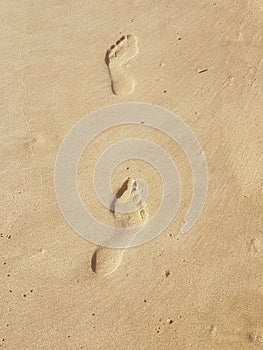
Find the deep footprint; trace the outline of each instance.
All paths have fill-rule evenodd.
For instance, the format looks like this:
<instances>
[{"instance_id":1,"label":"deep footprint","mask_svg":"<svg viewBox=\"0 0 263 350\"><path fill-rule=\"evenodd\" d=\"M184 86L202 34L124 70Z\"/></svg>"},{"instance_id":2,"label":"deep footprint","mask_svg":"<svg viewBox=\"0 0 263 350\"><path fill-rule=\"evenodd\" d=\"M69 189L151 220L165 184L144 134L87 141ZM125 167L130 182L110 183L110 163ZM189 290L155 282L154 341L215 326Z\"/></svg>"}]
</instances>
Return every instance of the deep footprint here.
<instances>
[{"instance_id":1,"label":"deep footprint","mask_svg":"<svg viewBox=\"0 0 263 350\"><path fill-rule=\"evenodd\" d=\"M110 49L107 51L105 61L108 66L111 79L111 84L112 90L115 95L119 95L124 96L131 94L133 91L135 86L135 82L133 77L127 69L127 65L132 58L137 55L138 51L137 38L132 34L122 36L116 43L112 45Z\"/></svg>"},{"instance_id":2,"label":"deep footprint","mask_svg":"<svg viewBox=\"0 0 263 350\"><path fill-rule=\"evenodd\" d=\"M140 224L145 223L148 217L148 210L146 204L142 204L141 201L140 190L136 182L132 178L128 178L123 184L117 194L117 197L124 202L131 201L135 202L137 206L138 210L130 214L116 213L114 204L112 208L112 213L114 217L116 226L121 227L128 227L131 223ZM92 271L96 274L106 276L114 272L119 266L122 260L125 249L116 249L104 247L98 247L95 251L92 257L91 264Z\"/></svg>"}]
</instances>

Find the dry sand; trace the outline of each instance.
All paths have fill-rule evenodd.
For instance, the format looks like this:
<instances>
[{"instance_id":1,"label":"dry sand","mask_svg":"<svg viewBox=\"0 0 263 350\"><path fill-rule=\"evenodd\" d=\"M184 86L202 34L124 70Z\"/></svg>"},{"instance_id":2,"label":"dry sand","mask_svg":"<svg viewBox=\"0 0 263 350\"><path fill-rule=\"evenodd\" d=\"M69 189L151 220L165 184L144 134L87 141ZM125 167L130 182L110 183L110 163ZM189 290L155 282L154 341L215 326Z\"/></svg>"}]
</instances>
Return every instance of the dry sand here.
<instances>
[{"instance_id":1,"label":"dry sand","mask_svg":"<svg viewBox=\"0 0 263 350\"><path fill-rule=\"evenodd\" d=\"M0 107L1 111L1 164L0 347L4 349L86 349L90 350L105 349L246 350L263 348L263 277L262 194L263 36L263 5L261 0L181 1L164 0L130 1L63 1L59 0L15 1L1 1ZM87 171L106 146L127 136L138 135L159 143L177 163L182 180L183 200L177 217L163 233L147 244L124 251L101 248L83 239L70 228L61 214L55 195L53 177L54 164L60 144L70 128L84 116L104 106L129 101L147 102L164 107L178 114L193 130L203 147L209 167L209 191L204 211L195 226L185 236L179 233L180 224L189 205L192 191L191 171L182 150L164 135L143 126L130 130L126 127L108 131L106 136L96 139L83 155L79 170L80 186L84 200L100 220L111 220L111 214L102 211L92 188L92 175ZM148 207L151 216L160 196L159 176L143 161L126 161L113 175L113 188L117 191L125 179L143 174L151 189Z\"/></svg>"}]
</instances>

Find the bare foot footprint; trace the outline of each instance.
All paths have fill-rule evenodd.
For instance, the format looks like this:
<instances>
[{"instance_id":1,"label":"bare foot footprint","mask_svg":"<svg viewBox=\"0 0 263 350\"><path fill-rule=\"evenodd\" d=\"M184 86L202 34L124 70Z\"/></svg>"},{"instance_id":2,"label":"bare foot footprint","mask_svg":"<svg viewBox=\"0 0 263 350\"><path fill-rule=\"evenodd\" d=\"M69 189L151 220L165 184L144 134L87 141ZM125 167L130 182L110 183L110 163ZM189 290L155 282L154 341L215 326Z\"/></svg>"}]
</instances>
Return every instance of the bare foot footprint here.
<instances>
[{"instance_id":1,"label":"bare foot footprint","mask_svg":"<svg viewBox=\"0 0 263 350\"><path fill-rule=\"evenodd\" d=\"M132 34L128 35L123 35L116 43L112 45L110 49L107 51L105 61L108 66L111 79L112 90L115 95L119 95L123 96L128 95L133 92L135 86L135 82L131 74L127 71L127 66L129 62L133 57L137 55L138 51L137 38Z\"/></svg>"},{"instance_id":2,"label":"bare foot footprint","mask_svg":"<svg viewBox=\"0 0 263 350\"><path fill-rule=\"evenodd\" d=\"M116 196L120 201L125 202L131 201L137 206L137 210L131 213L121 213L115 212L115 208L113 206L112 210L115 221L115 227L130 227L140 225L147 220L148 216L148 212L146 204L142 204L142 198L140 190L141 190L136 180L129 177L124 183L119 191ZM123 187L125 189L123 192ZM119 194L121 190L121 195Z\"/></svg>"},{"instance_id":3,"label":"bare foot footprint","mask_svg":"<svg viewBox=\"0 0 263 350\"><path fill-rule=\"evenodd\" d=\"M148 210L146 204L142 204L140 189L136 181L129 177L123 184L115 197L119 198L123 202L133 201L136 205L138 209L134 212L129 214L123 213L115 213L115 205L113 205L112 211L115 221L116 227L129 227L135 224L141 224L147 220L148 216ZM116 249L104 247L98 247L95 251L92 257L91 264L92 271L97 274L106 276L110 274L116 270L119 266L122 260L125 249ZM131 237L132 242L133 237Z\"/></svg>"}]
</instances>

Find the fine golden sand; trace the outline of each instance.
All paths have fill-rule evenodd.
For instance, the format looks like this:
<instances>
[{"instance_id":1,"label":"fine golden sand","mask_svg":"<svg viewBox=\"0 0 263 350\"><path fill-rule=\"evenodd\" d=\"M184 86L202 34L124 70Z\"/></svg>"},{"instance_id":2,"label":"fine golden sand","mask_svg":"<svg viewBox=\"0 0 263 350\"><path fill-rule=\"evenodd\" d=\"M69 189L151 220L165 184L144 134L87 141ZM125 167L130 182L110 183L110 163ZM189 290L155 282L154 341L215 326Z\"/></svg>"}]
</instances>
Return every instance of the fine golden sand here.
<instances>
[{"instance_id":1,"label":"fine golden sand","mask_svg":"<svg viewBox=\"0 0 263 350\"><path fill-rule=\"evenodd\" d=\"M261 0L223 0L217 1L175 0L67 1L57 0L15 1L0 1L1 16L0 65L1 156L0 301L0 348L9 350L81 350L258 350L263 348L263 245L262 224L263 48L263 5ZM177 114L194 132L203 148L208 163L209 185L206 203L200 218L189 232L182 236L179 229L190 202L193 189L192 173L184 153L175 142L159 131L141 124L130 128L125 125L108 130L94 139L83 153L78 167L78 185L85 205L99 221L119 225L140 224L156 213L162 196L160 175L146 161L133 159L125 161L112 172L112 190L117 193L128 180L125 191L118 196L126 201L132 200L130 186L138 177L144 178L149 187L149 199L145 208L140 206L130 221L102 207L93 188L93 169L100 154L113 143L129 137L143 138L159 144L177 164L182 182L182 201L176 218L158 237L144 245L124 250L100 247L80 237L66 222L57 203L54 186L54 166L59 146L70 129L83 117L103 107L114 104L137 101L161 106Z\"/></svg>"}]
</instances>

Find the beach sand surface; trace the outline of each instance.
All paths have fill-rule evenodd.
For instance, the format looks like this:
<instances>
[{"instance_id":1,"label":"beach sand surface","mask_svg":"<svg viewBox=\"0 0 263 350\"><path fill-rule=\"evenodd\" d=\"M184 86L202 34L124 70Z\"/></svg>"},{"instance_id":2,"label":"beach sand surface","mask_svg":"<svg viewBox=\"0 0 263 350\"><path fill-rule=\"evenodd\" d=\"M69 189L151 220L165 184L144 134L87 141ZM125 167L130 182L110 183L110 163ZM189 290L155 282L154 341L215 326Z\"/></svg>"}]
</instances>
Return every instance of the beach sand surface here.
<instances>
[{"instance_id":1,"label":"beach sand surface","mask_svg":"<svg viewBox=\"0 0 263 350\"><path fill-rule=\"evenodd\" d=\"M263 238L262 231L263 39L263 9L261 0L182 1L177 0L91 1L69 0L1 1L0 82L1 139L0 318L0 348L9 350L75 350L79 349L94 350L143 350L256 350L263 348ZM179 145L159 131L144 125L134 127L122 126L107 131L93 140L81 157L78 174L80 192L87 207L97 219L109 223L115 222L112 213L101 206L93 187L92 172L98 156L113 143L129 137L145 138L159 144L177 164L182 182L182 200L176 218L158 237L144 245L123 250L101 248L79 236L66 222L57 203L54 186L54 166L59 147L69 130L83 117L103 107L124 102L143 102L160 106L176 114L192 129L202 146L208 163L209 187L206 203L200 218L190 231L184 235L180 233L180 227L190 202L193 189L192 172L186 157ZM145 161L133 159L123 163L113 172L112 187L116 193L128 177L135 179L142 175L149 187L148 216L155 215L162 196L160 175Z\"/></svg>"}]
</instances>

